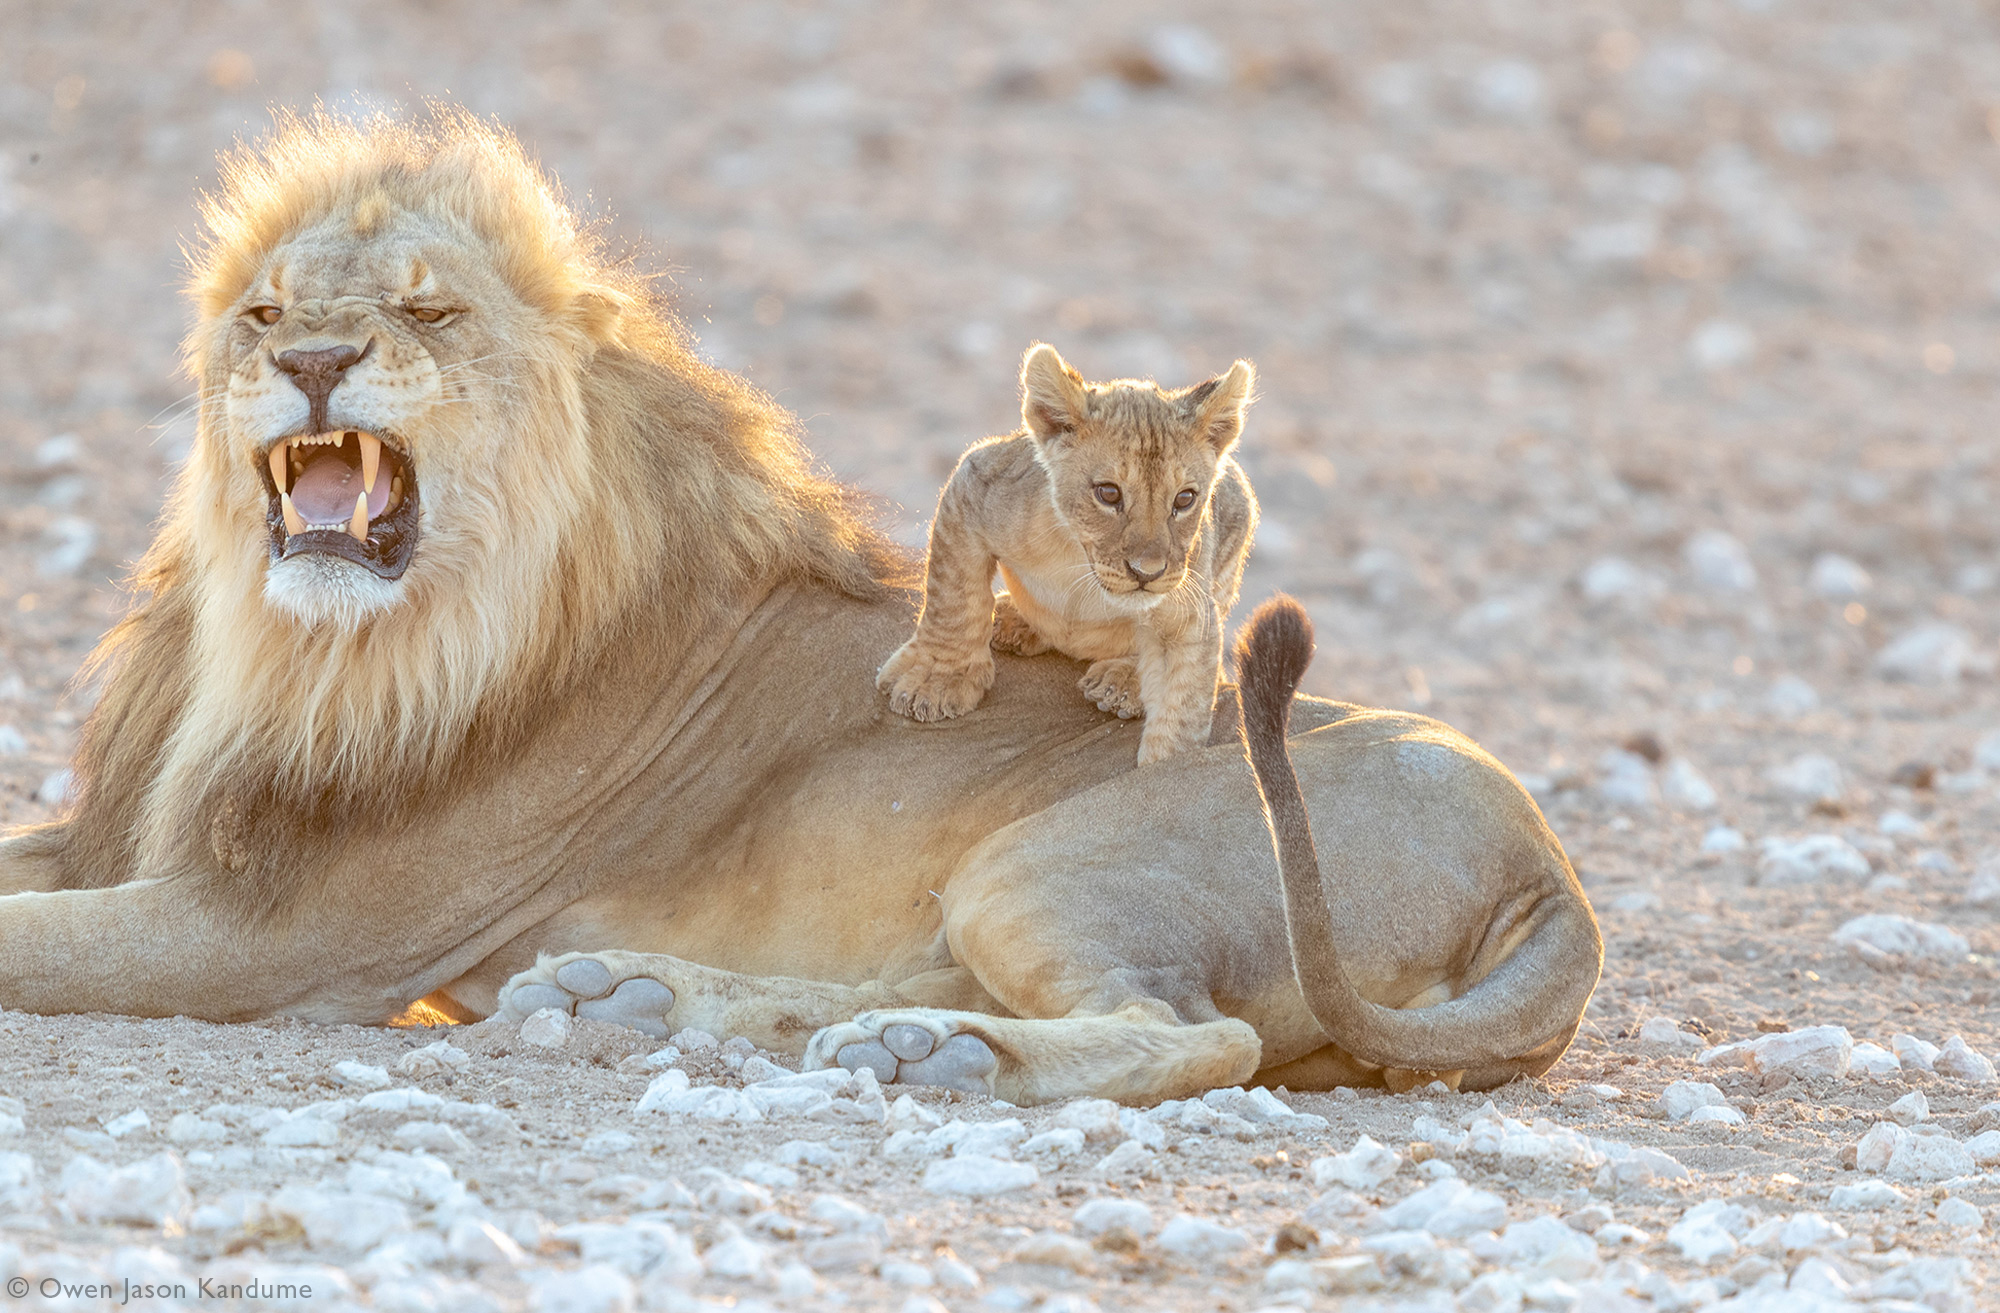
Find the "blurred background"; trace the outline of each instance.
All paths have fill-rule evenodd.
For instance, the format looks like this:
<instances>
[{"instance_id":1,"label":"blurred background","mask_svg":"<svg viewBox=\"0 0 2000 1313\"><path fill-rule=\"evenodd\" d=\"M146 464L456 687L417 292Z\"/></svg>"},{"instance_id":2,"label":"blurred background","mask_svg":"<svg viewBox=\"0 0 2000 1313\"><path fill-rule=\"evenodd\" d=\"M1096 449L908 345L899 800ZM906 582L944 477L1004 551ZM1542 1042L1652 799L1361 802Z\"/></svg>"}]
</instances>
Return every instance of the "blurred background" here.
<instances>
[{"instance_id":1,"label":"blurred background","mask_svg":"<svg viewBox=\"0 0 2000 1313\"><path fill-rule=\"evenodd\" d=\"M11 0L0 24L0 823L40 817L89 697L60 690L125 601L119 587L191 437L179 261L218 150L265 127L270 107L407 108L443 96L511 125L581 206L652 268L712 359L745 374L801 416L825 465L883 498L891 530L917 544L939 484L966 443L1016 424L1015 365L1029 340L1052 340L1090 378L1134 373L1184 385L1250 356L1262 381L1241 454L1266 507L1245 602L1285 587L1307 601L1320 629L1314 691L1432 712L1476 734L1532 784L1594 883L1695 862L1714 826L1840 825L1880 846L1868 807L1918 806L1950 787L1968 809L1926 823L1944 861L1969 866L1991 811L1978 734L1994 722L1996 328L2000 328L2000 24L1984 6L1744 0L1564 4L1058 3L411 3L377 6Z\"/></svg>"}]
</instances>

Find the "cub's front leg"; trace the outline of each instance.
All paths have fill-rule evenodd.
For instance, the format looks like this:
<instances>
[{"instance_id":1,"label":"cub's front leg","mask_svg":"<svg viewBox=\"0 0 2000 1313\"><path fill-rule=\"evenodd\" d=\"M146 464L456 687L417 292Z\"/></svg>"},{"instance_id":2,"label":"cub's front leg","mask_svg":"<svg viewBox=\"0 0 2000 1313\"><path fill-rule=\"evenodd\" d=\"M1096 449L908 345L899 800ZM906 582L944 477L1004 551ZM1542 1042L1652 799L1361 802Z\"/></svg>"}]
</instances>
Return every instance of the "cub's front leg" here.
<instances>
[{"instance_id":1,"label":"cub's front leg","mask_svg":"<svg viewBox=\"0 0 2000 1313\"><path fill-rule=\"evenodd\" d=\"M881 666L876 686L889 694L891 710L921 721L944 720L976 708L994 680L994 663L990 645L994 603L991 583L997 561L976 524L975 474L963 459L943 492L930 533L923 606L915 634Z\"/></svg>"},{"instance_id":2,"label":"cub's front leg","mask_svg":"<svg viewBox=\"0 0 2000 1313\"><path fill-rule=\"evenodd\" d=\"M1020 611L1009 594L1003 592L996 597L991 644L992 650L1024 657L1032 657L1054 650L1054 644L1044 637Z\"/></svg>"},{"instance_id":3,"label":"cub's front leg","mask_svg":"<svg viewBox=\"0 0 2000 1313\"><path fill-rule=\"evenodd\" d=\"M1138 682L1144 702L1145 720L1137 760L1141 766L1204 744L1209 736L1222 655L1222 618L1216 608L1201 597L1181 609L1170 599L1139 625L1137 664Z\"/></svg>"}]
</instances>

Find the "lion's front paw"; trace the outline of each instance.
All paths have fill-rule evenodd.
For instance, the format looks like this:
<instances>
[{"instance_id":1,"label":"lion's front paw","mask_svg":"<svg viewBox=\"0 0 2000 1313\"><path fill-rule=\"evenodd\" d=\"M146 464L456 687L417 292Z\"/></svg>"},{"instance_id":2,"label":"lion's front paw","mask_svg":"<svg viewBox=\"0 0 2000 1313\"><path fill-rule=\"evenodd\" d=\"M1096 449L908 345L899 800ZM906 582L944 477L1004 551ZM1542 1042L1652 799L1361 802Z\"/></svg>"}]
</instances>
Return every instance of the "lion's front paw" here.
<instances>
[{"instance_id":1,"label":"lion's front paw","mask_svg":"<svg viewBox=\"0 0 2000 1313\"><path fill-rule=\"evenodd\" d=\"M920 721L936 721L959 716L977 706L994 680L994 664L990 650L982 648L972 655L940 654L918 648L912 640L889 659L878 673L877 687L888 691L891 710Z\"/></svg>"},{"instance_id":2,"label":"lion's front paw","mask_svg":"<svg viewBox=\"0 0 2000 1313\"><path fill-rule=\"evenodd\" d=\"M848 1070L871 1069L880 1082L936 1086L973 1093L992 1094L999 1063L992 1047L951 1014L921 1009L867 1011L848 1022L821 1029L810 1042L801 1065L803 1071L839 1066Z\"/></svg>"},{"instance_id":3,"label":"lion's front paw","mask_svg":"<svg viewBox=\"0 0 2000 1313\"><path fill-rule=\"evenodd\" d=\"M1096 660L1079 680L1079 687L1085 697L1103 711L1114 713L1122 719L1133 719L1143 714L1136 661L1128 657Z\"/></svg>"},{"instance_id":4,"label":"lion's front paw","mask_svg":"<svg viewBox=\"0 0 2000 1313\"><path fill-rule=\"evenodd\" d=\"M1028 621L1004 593L996 599L995 615L990 644L994 651L1025 657L1040 655L1051 650L1052 646Z\"/></svg>"},{"instance_id":5,"label":"lion's front paw","mask_svg":"<svg viewBox=\"0 0 2000 1313\"><path fill-rule=\"evenodd\" d=\"M551 1006L581 1019L605 1021L623 1025L659 1039L673 1033L669 1020L676 1001L674 990L650 975L638 973L634 954L608 952L592 954L573 953L541 959L536 966L515 975L501 991L498 1014L518 1021Z\"/></svg>"}]
</instances>

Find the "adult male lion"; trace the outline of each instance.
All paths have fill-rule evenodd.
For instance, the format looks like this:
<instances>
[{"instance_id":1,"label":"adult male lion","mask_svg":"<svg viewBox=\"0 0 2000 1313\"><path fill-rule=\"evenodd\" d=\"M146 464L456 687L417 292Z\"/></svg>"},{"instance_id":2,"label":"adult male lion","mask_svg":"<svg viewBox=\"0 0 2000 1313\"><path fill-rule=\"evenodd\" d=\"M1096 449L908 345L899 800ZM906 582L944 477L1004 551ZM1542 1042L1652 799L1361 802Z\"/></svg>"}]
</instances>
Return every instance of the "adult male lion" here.
<instances>
[{"instance_id":1,"label":"adult male lion","mask_svg":"<svg viewBox=\"0 0 2000 1313\"><path fill-rule=\"evenodd\" d=\"M555 1004L663 1033L687 1024L903 1078L987 1089L1022 1103L1085 1094L1149 1100L1254 1077L1310 1088L1460 1069L1475 1088L1548 1068L1570 1040L1601 963L1597 929L1557 843L1512 777L1461 735L1422 718L1300 699L1293 751L1337 916L1340 963L1363 1001L1428 1009L1415 1025L1373 1030L1363 1002L1346 1050L1329 1044L1295 981L1272 850L1250 773L1232 741L1134 771L1136 729L1076 698L1071 662L1015 660L975 714L926 725L886 712L871 675L910 624L902 563L809 468L790 417L738 380L695 360L679 327L608 260L509 136L447 112L423 127L297 120L228 162L194 273L189 363L201 386L200 434L139 577L147 597L99 649L104 688L77 757L78 798L63 818L0 844L0 1005L14 1009L382 1022L423 996L466 1016Z\"/></svg>"}]
</instances>

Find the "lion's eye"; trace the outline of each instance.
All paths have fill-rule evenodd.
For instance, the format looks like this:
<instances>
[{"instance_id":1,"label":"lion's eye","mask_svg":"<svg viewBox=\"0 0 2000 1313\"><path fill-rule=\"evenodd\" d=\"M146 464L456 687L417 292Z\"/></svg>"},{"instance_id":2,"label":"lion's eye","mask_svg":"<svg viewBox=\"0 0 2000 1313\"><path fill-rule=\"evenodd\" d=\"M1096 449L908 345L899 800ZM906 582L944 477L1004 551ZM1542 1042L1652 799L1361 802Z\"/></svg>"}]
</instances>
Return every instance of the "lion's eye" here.
<instances>
[{"instance_id":1,"label":"lion's eye","mask_svg":"<svg viewBox=\"0 0 2000 1313\"><path fill-rule=\"evenodd\" d=\"M262 305L251 308L245 313L260 323L268 326L276 323L282 316L283 312L280 307L272 305Z\"/></svg>"},{"instance_id":2,"label":"lion's eye","mask_svg":"<svg viewBox=\"0 0 2000 1313\"><path fill-rule=\"evenodd\" d=\"M1173 502L1174 510L1183 511L1189 508L1196 499L1196 492L1191 489L1183 489L1176 496Z\"/></svg>"},{"instance_id":3,"label":"lion's eye","mask_svg":"<svg viewBox=\"0 0 2000 1313\"><path fill-rule=\"evenodd\" d=\"M437 323L446 317L447 311L434 307L411 306L407 308L409 314L420 322L430 324Z\"/></svg>"},{"instance_id":4,"label":"lion's eye","mask_svg":"<svg viewBox=\"0 0 2000 1313\"><path fill-rule=\"evenodd\" d=\"M1104 482L1093 485L1093 491L1097 499L1107 507L1116 507L1122 502L1122 491L1116 484Z\"/></svg>"}]
</instances>

